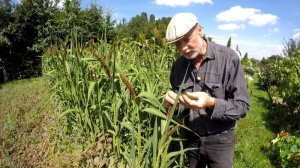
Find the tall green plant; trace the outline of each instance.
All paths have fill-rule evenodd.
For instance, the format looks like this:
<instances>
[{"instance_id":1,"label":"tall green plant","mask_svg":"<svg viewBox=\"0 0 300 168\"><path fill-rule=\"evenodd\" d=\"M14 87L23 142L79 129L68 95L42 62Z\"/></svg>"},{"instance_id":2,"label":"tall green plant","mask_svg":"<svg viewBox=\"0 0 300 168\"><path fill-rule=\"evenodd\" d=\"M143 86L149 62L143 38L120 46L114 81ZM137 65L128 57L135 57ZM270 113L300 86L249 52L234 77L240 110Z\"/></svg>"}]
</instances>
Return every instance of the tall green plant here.
<instances>
[{"instance_id":1,"label":"tall green plant","mask_svg":"<svg viewBox=\"0 0 300 168\"><path fill-rule=\"evenodd\" d=\"M241 59L242 66L244 71L247 84L247 87L251 86L249 84L249 83L252 79L253 80L254 75L256 71L255 67L252 63L251 60L248 59L248 53L245 53L245 54ZM236 53L238 53L239 56L242 56L242 54L238 45L237 45L235 49ZM231 37L230 37L227 42L227 47L230 48L231 48Z\"/></svg>"},{"instance_id":2,"label":"tall green plant","mask_svg":"<svg viewBox=\"0 0 300 168\"><path fill-rule=\"evenodd\" d=\"M166 120L165 110L161 105L161 91L166 92L169 88L168 75L174 58L170 56L173 51L169 46L165 48L161 48L155 45L155 39L149 40L145 40L143 44L134 41L118 40L113 44L109 44L104 40L99 40L98 44L91 41L83 45L78 42L76 33L73 33L68 46L66 41L60 40L59 46L50 48L44 58L44 73L48 76L48 80L56 94L64 109L59 116L66 119L69 124L69 131L87 139L100 132L109 133L112 138L113 148L113 155L122 162L136 167L151 164L153 159L149 160L149 157L154 158L158 161L152 164L156 167L176 161L174 152L167 156L168 146L171 141L171 136L178 128L178 122L174 122L153 127L156 124ZM158 145L154 142L160 143L155 153L151 149ZM184 159L182 150L180 153L182 164ZM159 130L159 136L156 136L155 130Z\"/></svg>"}]
</instances>

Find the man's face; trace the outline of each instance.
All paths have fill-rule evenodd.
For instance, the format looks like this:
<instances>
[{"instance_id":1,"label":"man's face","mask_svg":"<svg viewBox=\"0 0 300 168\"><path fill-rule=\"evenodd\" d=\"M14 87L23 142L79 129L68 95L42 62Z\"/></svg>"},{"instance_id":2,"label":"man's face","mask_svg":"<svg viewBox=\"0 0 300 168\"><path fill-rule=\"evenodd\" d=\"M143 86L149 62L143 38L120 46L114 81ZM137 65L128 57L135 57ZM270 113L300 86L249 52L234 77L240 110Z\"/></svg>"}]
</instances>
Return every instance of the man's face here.
<instances>
[{"instance_id":1,"label":"man's face","mask_svg":"<svg viewBox=\"0 0 300 168\"><path fill-rule=\"evenodd\" d=\"M182 54L188 59L193 59L200 55L202 44L202 40L200 35L200 31L196 28L187 34L181 39L175 42L175 45L176 47L180 52Z\"/></svg>"}]
</instances>

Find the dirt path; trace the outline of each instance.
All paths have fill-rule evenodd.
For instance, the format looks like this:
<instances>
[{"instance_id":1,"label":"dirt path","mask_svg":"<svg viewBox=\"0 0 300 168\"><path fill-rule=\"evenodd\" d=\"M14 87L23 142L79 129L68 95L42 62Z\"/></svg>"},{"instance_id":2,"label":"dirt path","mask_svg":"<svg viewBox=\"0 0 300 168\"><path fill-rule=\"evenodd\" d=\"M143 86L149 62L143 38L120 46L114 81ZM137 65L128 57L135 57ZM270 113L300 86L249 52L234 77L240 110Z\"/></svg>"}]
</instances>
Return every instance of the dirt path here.
<instances>
[{"instance_id":1,"label":"dirt path","mask_svg":"<svg viewBox=\"0 0 300 168\"><path fill-rule=\"evenodd\" d=\"M33 79L16 81L8 83L2 86L0 90L0 163L0 167L39 167L44 164L47 160L45 157L48 150L50 128L54 123L54 115L51 108L50 95L47 88L44 84L43 78L35 78Z\"/></svg>"}]
</instances>

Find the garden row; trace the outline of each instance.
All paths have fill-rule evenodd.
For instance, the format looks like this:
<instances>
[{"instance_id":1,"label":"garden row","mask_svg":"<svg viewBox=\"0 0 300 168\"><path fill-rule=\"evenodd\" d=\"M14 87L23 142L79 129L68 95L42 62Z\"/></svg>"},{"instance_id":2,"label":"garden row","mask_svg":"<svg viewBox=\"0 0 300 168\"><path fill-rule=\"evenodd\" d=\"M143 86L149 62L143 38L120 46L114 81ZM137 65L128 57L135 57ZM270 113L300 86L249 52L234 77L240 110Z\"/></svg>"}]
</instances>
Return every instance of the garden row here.
<instances>
[{"instance_id":1,"label":"garden row","mask_svg":"<svg viewBox=\"0 0 300 168\"><path fill-rule=\"evenodd\" d=\"M55 93L55 99L58 103L61 110L59 114L60 118L66 121L69 134L80 141L84 144L92 144L95 142L103 141L104 148L100 148L100 143L83 148L91 148L95 152L86 156L82 156L81 161L83 165L117 164L122 167L127 165L131 167L169 167L172 165L177 165L183 168L184 160L184 152L181 141L175 138L179 133L178 128L184 126L172 116L175 109L169 109L167 117L167 112L162 105L162 97L166 91L170 88L169 79L169 71L175 58L169 56L174 55L175 51L170 46L158 47L153 39L140 43L133 41L119 40L110 45L105 41L100 40L96 44L93 40L81 45L75 40L68 40L65 42L61 39L59 44L49 49L44 56L43 65L44 73L47 78L47 81ZM178 143L179 149L170 151L172 142ZM76 33L73 33L71 39L76 39Z\"/></svg>"},{"instance_id":2,"label":"garden row","mask_svg":"<svg viewBox=\"0 0 300 168\"><path fill-rule=\"evenodd\" d=\"M286 57L273 57L276 59L272 59L263 66L259 75L259 80L261 84L268 92L270 97L273 101L274 105L268 115L271 120L272 126L273 124L274 131L278 133L278 136L272 140L272 151L274 154L273 156L277 163L284 167L296 167L300 165L300 156L298 156L300 153L300 106L300 78L300 57L299 42L290 39L285 50ZM298 47L292 47L296 44L298 44Z\"/></svg>"}]
</instances>

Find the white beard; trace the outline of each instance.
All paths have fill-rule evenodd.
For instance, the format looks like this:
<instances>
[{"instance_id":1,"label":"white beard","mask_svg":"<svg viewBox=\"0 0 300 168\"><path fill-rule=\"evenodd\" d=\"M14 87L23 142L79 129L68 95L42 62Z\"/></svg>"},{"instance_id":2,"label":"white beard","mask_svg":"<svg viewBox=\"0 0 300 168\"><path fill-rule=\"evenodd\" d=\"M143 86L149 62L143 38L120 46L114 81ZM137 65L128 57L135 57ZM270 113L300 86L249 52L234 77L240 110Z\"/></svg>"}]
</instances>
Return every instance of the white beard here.
<instances>
[{"instance_id":1,"label":"white beard","mask_svg":"<svg viewBox=\"0 0 300 168\"><path fill-rule=\"evenodd\" d=\"M198 42L199 45L194 49L188 49L187 48L186 53L193 52L195 52L190 56L189 56L185 54L182 54L186 57L185 58L189 59L193 59L197 57L201 52L202 45L203 45L202 39L199 35L199 44Z\"/></svg>"}]
</instances>

